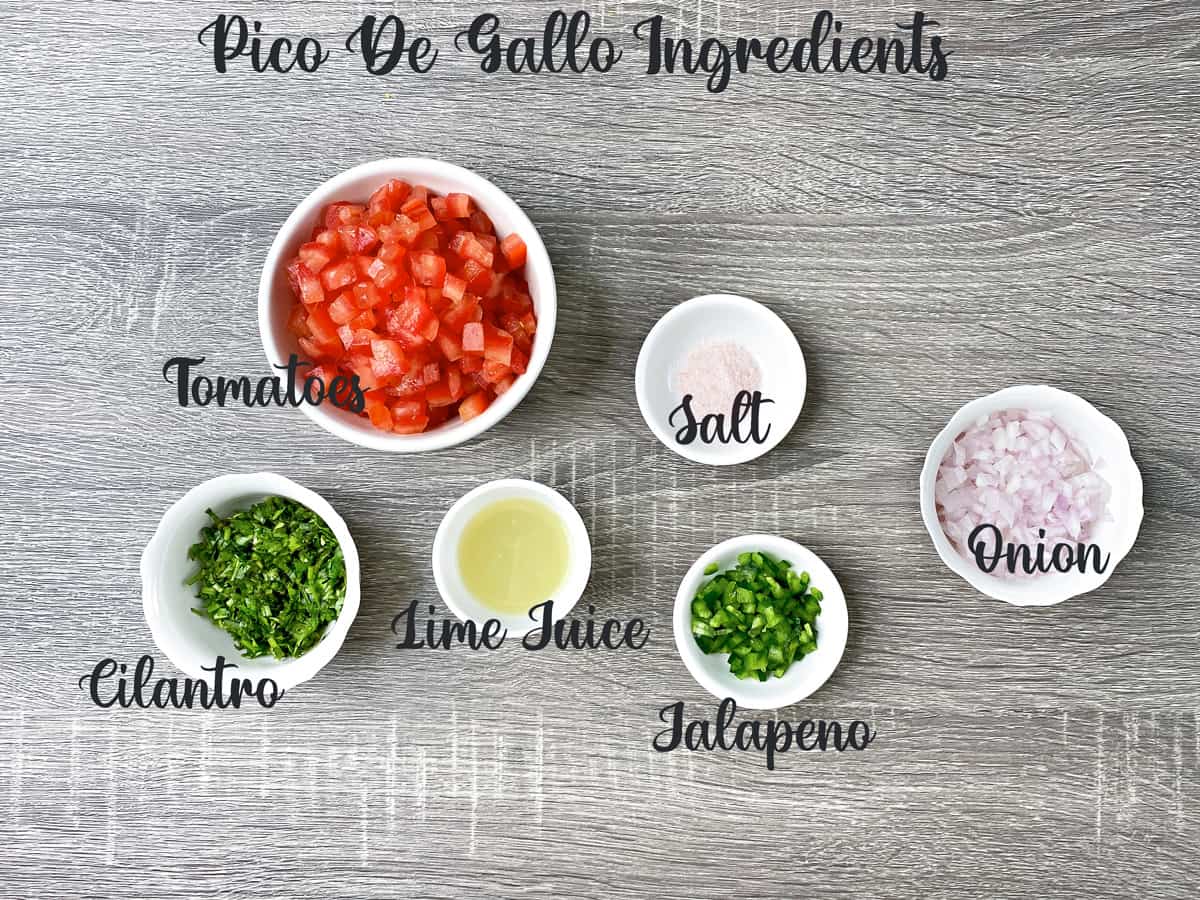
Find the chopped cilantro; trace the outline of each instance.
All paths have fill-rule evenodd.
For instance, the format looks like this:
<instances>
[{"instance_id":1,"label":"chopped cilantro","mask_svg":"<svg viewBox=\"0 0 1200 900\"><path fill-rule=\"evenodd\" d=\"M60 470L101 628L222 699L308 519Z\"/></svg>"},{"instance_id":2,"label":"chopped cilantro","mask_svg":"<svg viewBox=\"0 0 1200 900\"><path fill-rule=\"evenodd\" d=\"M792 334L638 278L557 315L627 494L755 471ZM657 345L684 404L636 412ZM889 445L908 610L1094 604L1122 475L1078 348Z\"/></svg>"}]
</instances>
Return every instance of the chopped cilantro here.
<instances>
[{"instance_id":1,"label":"chopped cilantro","mask_svg":"<svg viewBox=\"0 0 1200 900\"><path fill-rule=\"evenodd\" d=\"M188 556L200 567L185 583L196 586L201 607L193 610L229 633L238 649L247 659L269 655L279 659L301 656L315 646L342 609L346 584L345 562L338 541L325 521L310 509L288 498L272 496L224 519L207 510L212 523L201 530L201 539L189 549Z\"/></svg>"}]
</instances>

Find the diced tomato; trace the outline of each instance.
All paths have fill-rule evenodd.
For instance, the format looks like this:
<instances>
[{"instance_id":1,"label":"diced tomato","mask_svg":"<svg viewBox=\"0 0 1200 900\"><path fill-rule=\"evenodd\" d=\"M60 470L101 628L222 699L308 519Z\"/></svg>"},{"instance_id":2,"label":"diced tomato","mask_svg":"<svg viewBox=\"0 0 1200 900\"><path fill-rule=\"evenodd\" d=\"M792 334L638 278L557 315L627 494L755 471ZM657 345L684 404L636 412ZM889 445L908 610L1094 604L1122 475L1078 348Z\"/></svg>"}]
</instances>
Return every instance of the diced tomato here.
<instances>
[{"instance_id":1,"label":"diced tomato","mask_svg":"<svg viewBox=\"0 0 1200 900\"><path fill-rule=\"evenodd\" d=\"M487 383L494 384L512 373L507 364L489 359L485 356L484 363L481 371Z\"/></svg>"},{"instance_id":2,"label":"diced tomato","mask_svg":"<svg viewBox=\"0 0 1200 900\"><path fill-rule=\"evenodd\" d=\"M450 329L460 332L465 324L482 320L482 309L478 303L464 297L462 300L454 304L442 314L442 320Z\"/></svg>"},{"instance_id":3,"label":"diced tomato","mask_svg":"<svg viewBox=\"0 0 1200 900\"><path fill-rule=\"evenodd\" d=\"M371 353L374 358L398 363L404 358L403 348L393 340L385 339L381 338L372 342L371 347Z\"/></svg>"},{"instance_id":4,"label":"diced tomato","mask_svg":"<svg viewBox=\"0 0 1200 900\"><path fill-rule=\"evenodd\" d=\"M441 328L436 338L437 344L445 358L452 362L459 360L463 354L461 343L451 332L448 328Z\"/></svg>"},{"instance_id":5,"label":"diced tomato","mask_svg":"<svg viewBox=\"0 0 1200 900\"><path fill-rule=\"evenodd\" d=\"M456 253L465 260L473 260L486 269L490 269L494 261L494 254L472 233L464 230L456 233L450 242L450 249Z\"/></svg>"},{"instance_id":6,"label":"diced tomato","mask_svg":"<svg viewBox=\"0 0 1200 900\"><path fill-rule=\"evenodd\" d=\"M411 366L405 371L400 376L389 388L389 393L399 398L414 397L418 395L423 395L427 387L424 376L423 368L419 364Z\"/></svg>"},{"instance_id":7,"label":"diced tomato","mask_svg":"<svg viewBox=\"0 0 1200 900\"><path fill-rule=\"evenodd\" d=\"M483 331L485 344L484 351L486 359L509 367L513 348L513 338L511 334L486 322L479 324ZM464 329L464 350L466 348L465 327Z\"/></svg>"},{"instance_id":8,"label":"diced tomato","mask_svg":"<svg viewBox=\"0 0 1200 900\"><path fill-rule=\"evenodd\" d=\"M369 201L369 208L383 210L393 213L397 212L400 206L409 195L411 187L408 183L398 179L392 179L376 190L372 195Z\"/></svg>"},{"instance_id":9,"label":"diced tomato","mask_svg":"<svg viewBox=\"0 0 1200 900\"><path fill-rule=\"evenodd\" d=\"M399 305L394 308L395 318L389 317L389 328L395 328L420 337L425 340L432 340L437 336L439 329L439 320L427 303L423 290L409 285L403 291L404 298Z\"/></svg>"},{"instance_id":10,"label":"diced tomato","mask_svg":"<svg viewBox=\"0 0 1200 900\"><path fill-rule=\"evenodd\" d=\"M324 217L325 227L331 229L335 229L343 225L357 224L363 217L366 211L363 206L346 202L332 203L326 208Z\"/></svg>"},{"instance_id":11,"label":"diced tomato","mask_svg":"<svg viewBox=\"0 0 1200 900\"><path fill-rule=\"evenodd\" d=\"M371 329L361 328L355 328L350 325L344 325L337 330L343 346L348 350L355 347L369 347L373 341L379 339L379 335Z\"/></svg>"},{"instance_id":12,"label":"diced tomato","mask_svg":"<svg viewBox=\"0 0 1200 900\"><path fill-rule=\"evenodd\" d=\"M519 268L525 265L527 254L527 247L522 238L514 232L503 239L500 244L500 249L511 268Z\"/></svg>"},{"instance_id":13,"label":"diced tomato","mask_svg":"<svg viewBox=\"0 0 1200 900\"><path fill-rule=\"evenodd\" d=\"M466 261L463 266L463 277L467 284L467 290L472 293L481 294L490 289L493 283L493 272L475 260L471 259Z\"/></svg>"},{"instance_id":14,"label":"diced tomato","mask_svg":"<svg viewBox=\"0 0 1200 900\"><path fill-rule=\"evenodd\" d=\"M340 346L336 348L307 337L298 337L298 343L300 348L306 357L310 360L316 360L336 356Z\"/></svg>"},{"instance_id":15,"label":"diced tomato","mask_svg":"<svg viewBox=\"0 0 1200 900\"><path fill-rule=\"evenodd\" d=\"M432 194L425 188L394 179L380 186L365 205L345 202L328 204L310 236L285 267L289 283L297 302L289 312L287 325L308 361L320 363L314 371L329 385L336 378L356 379L365 396L364 414L376 427L400 434L420 433L458 416L465 421L479 415L527 370L538 322L524 275L528 249L519 234L498 240L491 219L464 193Z\"/></svg>"},{"instance_id":16,"label":"diced tomato","mask_svg":"<svg viewBox=\"0 0 1200 900\"><path fill-rule=\"evenodd\" d=\"M483 324L475 322L468 322L463 327L463 331L462 346L465 353L483 353L485 350L485 334Z\"/></svg>"},{"instance_id":17,"label":"diced tomato","mask_svg":"<svg viewBox=\"0 0 1200 900\"><path fill-rule=\"evenodd\" d=\"M386 262L394 263L405 255L406 249L403 245L397 242L388 242L383 244L378 253L378 258Z\"/></svg>"},{"instance_id":18,"label":"diced tomato","mask_svg":"<svg viewBox=\"0 0 1200 900\"><path fill-rule=\"evenodd\" d=\"M448 193L445 198L447 214L453 218L465 218L470 215L472 204L470 196L464 193Z\"/></svg>"},{"instance_id":19,"label":"diced tomato","mask_svg":"<svg viewBox=\"0 0 1200 900\"><path fill-rule=\"evenodd\" d=\"M323 229L319 228L314 235L311 243L319 245L323 247L331 253L331 258L341 252L341 244L340 239L335 229Z\"/></svg>"},{"instance_id":20,"label":"diced tomato","mask_svg":"<svg viewBox=\"0 0 1200 900\"><path fill-rule=\"evenodd\" d=\"M398 266L376 258L371 264L367 274L379 289L386 290L396 285L400 280L400 270Z\"/></svg>"},{"instance_id":21,"label":"diced tomato","mask_svg":"<svg viewBox=\"0 0 1200 900\"><path fill-rule=\"evenodd\" d=\"M356 304L362 309L370 309L378 306L386 300L385 296L373 282L358 282L353 289Z\"/></svg>"},{"instance_id":22,"label":"diced tomato","mask_svg":"<svg viewBox=\"0 0 1200 900\"><path fill-rule=\"evenodd\" d=\"M349 371L359 378L361 388L365 391L374 390L380 386L379 380L375 376L372 364L373 360L369 353L359 353L350 354L345 360L343 364Z\"/></svg>"},{"instance_id":23,"label":"diced tomato","mask_svg":"<svg viewBox=\"0 0 1200 900\"><path fill-rule=\"evenodd\" d=\"M529 355L521 350L513 347L509 365L513 372L519 375L524 374L527 370L529 359Z\"/></svg>"},{"instance_id":24,"label":"diced tomato","mask_svg":"<svg viewBox=\"0 0 1200 900\"><path fill-rule=\"evenodd\" d=\"M353 297L352 291L347 290L338 295L329 305L328 309L330 320L339 325L345 325L357 318L360 311Z\"/></svg>"},{"instance_id":25,"label":"diced tomato","mask_svg":"<svg viewBox=\"0 0 1200 900\"><path fill-rule=\"evenodd\" d=\"M421 233L420 227L413 221L403 214L397 216L391 225L380 226L379 233L382 240L400 243L409 246Z\"/></svg>"},{"instance_id":26,"label":"diced tomato","mask_svg":"<svg viewBox=\"0 0 1200 900\"><path fill-rule=\"evenodd\" d=\"M421 232L436 227L437 222L426 204L426 198L413 194L401 207L401 213L415 223Z\"/></svg>"},{"instance_id":27,"label":"diced tomato","mask_svg":"<svg viewBox=\"0 0 1200 900\"><path fill-rule=\"evenodd\" d=\"M409 267L414 280L417 284L430 286L442 284L446 273L446 260L433 251L414 251L409 258Z\"/></svg>"},{"instance_id":28,"label":"diced tomato","mask_svg":"<svg viewBox=\"0 0 1200 900\"><path fill-rule=\"evenodd\" d=\"M427 415L418 417L409 421L401 423L394 422L392 429L393 433L402 434L410 434L421 433L428 429L432 420Z\"/></svg>"},{"instance_id":29,"label":"diced tomato","mask_svg":"<svg viewBox=\"0 0 1200 900\"><path fill-rule=\"evenodd\" d=\"M451 274L446 274L442 286L442 294L447 298L456 302L461 300L466 290L466 281L458 276Z\"/></svg>"},{"instance_id":30,"label":"diced tomato","mask_svg":"<svg viewBox=\"0 0 1200 900\"><path fill-rule=\"evenodd\" d=\"M479 391L471 395L460 402L458 410L460 417L463 421L468 421L483 413L490 404L490 398L485 392Z\"/></svg>"},{"instance_id":31,"label":"diced tomato","mask_svg":"<svg viewBox=\"0 0 1200 900\"><path fill-rule=\"evenodd\" d=\"M350 260L344 260L324 269L320 277L323 288L327 291L336 292L356 281L359 274L354 262Z\"/></svg>"},{"instance_id":32,"label":"diced tomato","mask_svg":"<svg viewBox=\"0 0 1200 900\"><path fill-rule=\"evenodd\" d=\"M425 394L408 398L391 403L389 407L391 411L394 422L410 422L427 414L428 407Z\"/></svg>"},{"instance_id":33,"label":"diced tomato","mask_svg":"<svg viewBox=\"0 0 1200 900\"><path fill-rule=\"evenodd\" d=\"M391 430L393 422L391 413L387 406L382 403L367 403L366 408L367 415L374 426L382 430Z\"/></svg>"},{"instance_id":34,"label":"diced tomato","mask_svg":"<svg viewBox=\"0 0 1200 900\"><path fill-rule=\"evenodd\" d=\"M324 244L313 241L301 246L298 251L298 257L301 263L313 274L319 274L323 268L333 260L334 254L330 248Z\"/></svg>"},{"instance_id":35,"label":"diced tomato","mask_svg":"<svg viewBox=\"0 0 1200 900\"><path fill-rule=\"evenodd\" d=\"M452 395L446 380L439 380L438 382L428 387L426 391L426 397L429 407L435 407L447 406L453 403L455 398Z\"/></svg>"},{"instance_id":36,"label":"diced tomato","mask_svg":"<svg viewBox=\"0 0 1200 900\"><path fill-rule=\"evenodd\" d=\"M337 326L329 315L328 304L312 304L307 307L307 325L313 337L317 342L328 345L339 345L340 341L337 332Z\"/></svg>"},{"instance_id":37,"label":"diced tomato","mask_svg":"<svg viewBox=\"0 0 1200 900\"><path fill-rule=\"evenodd\" d=\"M296 260L288 267L288 275L294 291L305 305L319 303L325 301L324 292L318 277L312 274L303 263Z\"/></svg>"},{"instance_id":38,"label":"diced tomato","mask_svg":"<svg viewBox=\"0 0 1200 900\"><path fill-rule=\"evenodd\" d=\"M379 238L374 229L364 224L346 225L339 227L338 233L346 252L353 254L360 254L368 252L379 244Z\"/></svg>"},{"instance_id":39,"label":"diced tomato","mask_svg":"<svg viewBox=\"0 0 1200 900\"><path fill-rule=\"evenodd\" d=\"M307 315L306 308L302 303L294 306L289 316L288 323L289 332L299 337L310 337L311 333L307 325Z\"/></svg>"},{"instance_id":40,"label":"diced tomato","mask_svg":"<svg viewBox=\"0 0 1200 900\"><path fill-rule=\"evenodd\" d=\"M487 234L494 233L494 226L490 219L482 210L476 209L470 214L470 227L474 232Z\"/></svg>"}]
</instances>

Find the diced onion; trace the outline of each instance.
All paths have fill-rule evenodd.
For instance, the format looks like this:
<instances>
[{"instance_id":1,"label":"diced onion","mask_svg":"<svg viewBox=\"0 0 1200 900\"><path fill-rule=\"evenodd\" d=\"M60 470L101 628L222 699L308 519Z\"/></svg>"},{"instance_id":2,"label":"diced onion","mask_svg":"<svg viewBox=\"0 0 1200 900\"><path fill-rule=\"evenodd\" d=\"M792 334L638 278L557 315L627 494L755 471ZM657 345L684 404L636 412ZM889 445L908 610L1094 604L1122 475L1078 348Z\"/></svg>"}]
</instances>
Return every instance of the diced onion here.
<instances>
[{"instance_id":1,"label":"diced onion","mask_svg":"<svg viewBox=\"0 0 1200 900\"><path fill-rule=\"evenodd\" d=\"M1110 484L1098 474L1087 448L1045 412L1015 409L985 415L956 437L939 466L935 487L935 502L944 533L962 556L973 559L967 547L970 534L982 523L998 527L1003 544L1026 545L1032 550L1041 542L1049 549L1060 543L1076 544L1089 542L1096 524L1109 519ZM998 566L993 574L1008 576L1005 566Z\"/></svg>"}]
</instances>

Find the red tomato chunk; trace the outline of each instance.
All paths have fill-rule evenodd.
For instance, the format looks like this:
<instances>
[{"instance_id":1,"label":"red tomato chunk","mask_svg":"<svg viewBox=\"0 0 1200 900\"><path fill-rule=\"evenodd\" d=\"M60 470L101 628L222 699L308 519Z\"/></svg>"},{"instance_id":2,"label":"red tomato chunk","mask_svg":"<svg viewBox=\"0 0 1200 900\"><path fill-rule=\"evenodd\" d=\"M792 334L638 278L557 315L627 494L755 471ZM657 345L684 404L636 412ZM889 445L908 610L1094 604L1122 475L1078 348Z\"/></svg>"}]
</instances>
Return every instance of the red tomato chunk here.
<instances>
[{"instance_id":1,"label":"red tomato chunk","mask_svg":"<svg viewBox=\"0 0 1200 900\"><path fill-rule=\"evenodd\" d=\"M305 356L327 376L358 376L367 401L362 415L379 429L403 434L418 433L439 426L454 416L466 421L479 415L526 370L537 325L525 273L527 246L517 233L499 239L490 220L467 194L433 195L425 188L394 179L378 189L365 205L341 202L327 206L311 236L286 268L296 302L287 321Z\"/></svg>"}]
</instances>

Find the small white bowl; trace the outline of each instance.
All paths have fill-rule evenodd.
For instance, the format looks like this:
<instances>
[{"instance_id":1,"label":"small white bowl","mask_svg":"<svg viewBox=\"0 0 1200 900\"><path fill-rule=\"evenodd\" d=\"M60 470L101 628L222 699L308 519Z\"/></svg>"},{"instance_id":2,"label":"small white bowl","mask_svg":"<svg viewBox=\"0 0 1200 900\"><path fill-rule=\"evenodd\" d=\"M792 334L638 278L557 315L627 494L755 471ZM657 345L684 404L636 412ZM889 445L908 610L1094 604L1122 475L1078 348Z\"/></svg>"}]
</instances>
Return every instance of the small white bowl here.
<instances>
[{"instance_id":1,"label":"small white bowl","mask_svg":"<svg viewBox=\"0 0 1200 900\"><path fill-rule=\"evenodd\" d=\"M734 295L716 294L693 298L672 308L655 324L643 342L636 366L635 387L640 410L649 428L664 445L688 460L711 465L733 465L754 459L773 449L793 427L803 406L806 390L806 367L800 345L788 326L770 309L750 299ZM761 375L760 392L774 403L763 407L763 421L771 427L765 443L703 443L698 439L687 445L677 442L676 427L669 424L670 415L683 399L671 387L672 376L694 348L708 342L729 342L742 345L754 358Z\"/></svg>"},{"instance_id":2,"label":"small white bowl","mask_svg":"<svg viewBox=\"0 0 1200 900\"><path fill-rule=\"evenodd\" d=\"M1122 428L1081 397L1044 385L1023 385L1007 388L971 401L959 409L929 447L920 478L920 503L924 523L943 562L983 594L1018 606L1050 606L1102 586L1135 543L1143 516L1141 476ZM1109 482L1113 491L1108 505L1114 521L1099 523L1090 540L1112 557L1105 573L1053 572L1026 578L1001 578L981 571L975 563L959 554L944 533L936 511L935 486L938 468L954 440L976 420L1006 409L1027 409L1047 412L1084 446L1096 462L1095 471Z\"/></svg>"},{"instance_id":3,"label":"small white bowl","mask_svg":"<svg viewBox=\"0 0 1200 900\"><path fill-rule=\"evenodd\" d=\"M823 685L836 669L844 651L848 633L848 613L844 594L835 576L818 556L798 543L778 536L753 534L727 540L711 548L692 565L679 587L674 606L673 627L676 646L688 670L700 685L718 699L733 698L739 706L751 709L779 709L803 700ZM761 551L777 559L790 561L797 573L807 571L811 577L811 585L822 591L821 611L817 619L817 649L791 665L782 677L760 681L739 679L729 671L728 654L706 654L701 651L691 631L691 604L705 579L704 568L715 562L722 572L736 565L739 553Z\"/></svg>"},{"instance_id":4,"label":"small white bowl","mask_svg":"<svg viewBox=\"0 0 1200 900\"><path fill-rule=\"evenodd\" d=\"M232 674L255 681L270 677L285 691L313 677L335 656L356 616L360 601L359 561L356 546L342 518L319 495L282 476L268 472L220 476L194 487L168 509L141 557L144 612L156 645L180 671L195 679L212 680L212 673L203 671L202 666L212 667L218 655L237 666ZM340 615L327 629L321 641L302 657L278 660L268 656L252 659L244 658L228 633L192 611L200 604L194 587L183 583L197 568L188 557L188 549L200 539L201 529L211 522L205 511L210 508L219 516L226 516L271 496L282 496L295 500L319 515L330 526L342 549L346 571L346 591Z\"/></svg>"},{"instance_id":5,"label":"small white bowl","mask_svg":"<svg viewBox=\"0 0 1200 900\"><path fill-rule=\"evenodd\" d=\"M568 549L568 571L558 591L549 598L553 603L553 618L556 622L571 611L587 586L591 568L591 547L587 530L577 510L558 492L540 483L519 479L502 479L483 484L470 491L453 504L441 521L433 542L432 563L436 585L443 601L460 620L481 623L489 619L497 619L514 635L522 635L539 625L526 614L504 614L485 607L463 583L457 552L464 528L481 509L495 502L510 499L528 499L547 505L555 512L567 531Z\"/></svg>"},{"instance_id":6,"label":"small white bowl","mask_svg":"<svg viewBox=\"0 0 1200 900\"><path fill-rule=\"evenodd\" d=\"M286 324L296 299L289 288L286 266L301 244L307 241L325 206L336 201L366 202L375 190L390 179L400 178L440 194L465 191L491 219L500 238L516 231L527 244L526 276L538 323L527 371L515 379L511 388L493 401L482 414L466 422L456 419L423 433L406 435L385 432L372 426L368 420L327 403L300 405L305 415L331 433L360 446L394 452L420 452L447 448L475 438L496 424L518 405L536 380L548 356L555 331L557 302L555 281L550 259L538 232L521 208L489 180L458 166L426 158L393 158L364 163L329 179L305 198L279 229L267 256L259 283L258 316L261 339L269 362L273 365L284 364L293 352L304 358Z\"/></svg>"}]
</instances>

